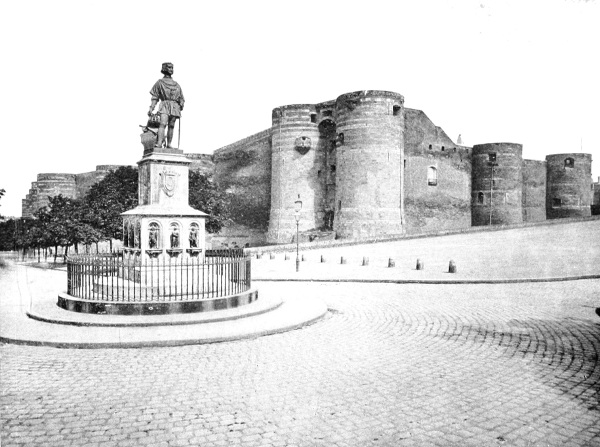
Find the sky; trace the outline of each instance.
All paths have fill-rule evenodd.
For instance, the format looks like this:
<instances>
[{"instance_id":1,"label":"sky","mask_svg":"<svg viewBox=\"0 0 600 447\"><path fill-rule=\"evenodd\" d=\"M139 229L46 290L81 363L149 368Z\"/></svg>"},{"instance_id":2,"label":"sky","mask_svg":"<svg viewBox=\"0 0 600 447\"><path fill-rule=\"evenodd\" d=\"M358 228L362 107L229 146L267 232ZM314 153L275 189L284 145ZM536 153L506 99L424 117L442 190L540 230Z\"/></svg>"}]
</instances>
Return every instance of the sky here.
<instances>
[{"instance_id":1,"label":"sky","mask_svg":"<svg viewBox=\"0 0 600 447\"><path fill-rule=\"evenodd\" d=\"M3 99L0 111L5 137L0 164L0 188L7 190L0 202L0 215L21 216L21 202L39 172L81 173L93 171L97 165L114 164L135 165L142 155L139 126L146 123L152 85L159 78L162 61L174 63L174 78L182 87L186 100L181 123L181 149L188 153L207 153L270 127L272 109L285 104L319 103L356 90L387 90L403 94L407 108L421 109L455 141L460 133L466 145L495 142L523 143L523 158L543 160L547 154L577 152L592 153L594 181L600 176L600 58L600 4L596 1L566 0L473 1L409 0L351 2L331 0L275 1L96 1L28 1L4 3L0 29Z\"/></svg>"}]
</instances>

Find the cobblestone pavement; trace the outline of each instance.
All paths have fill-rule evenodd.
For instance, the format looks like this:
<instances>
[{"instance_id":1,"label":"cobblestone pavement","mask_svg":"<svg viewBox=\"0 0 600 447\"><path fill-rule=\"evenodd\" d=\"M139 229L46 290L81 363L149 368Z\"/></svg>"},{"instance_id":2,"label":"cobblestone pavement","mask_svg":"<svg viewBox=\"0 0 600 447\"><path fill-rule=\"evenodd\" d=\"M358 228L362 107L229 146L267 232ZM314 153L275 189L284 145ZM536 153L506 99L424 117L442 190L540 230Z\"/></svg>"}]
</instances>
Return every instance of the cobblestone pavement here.
<instances>
[{"instance_id":1,"label":"cobblestone pavement","mask_svg":"<svg viewBox=\"0 0 600 447\"><path fill-rule=\"evenodd\" d=\"M425 285L298 283L292 286L326 300L331 312L325 320L301 330L245 341L183 347L112 350L71 350L9 345L0 347L2 387L1 402L2 446L231 446L409 446L414 445L455 446L585 446L600 445L600 362L600 318L593 312L599 304L600 280L551 283L488 285ZM291 285L259 283L258 287L280 287L283 292Z\"/></svg>"}]
</instances>

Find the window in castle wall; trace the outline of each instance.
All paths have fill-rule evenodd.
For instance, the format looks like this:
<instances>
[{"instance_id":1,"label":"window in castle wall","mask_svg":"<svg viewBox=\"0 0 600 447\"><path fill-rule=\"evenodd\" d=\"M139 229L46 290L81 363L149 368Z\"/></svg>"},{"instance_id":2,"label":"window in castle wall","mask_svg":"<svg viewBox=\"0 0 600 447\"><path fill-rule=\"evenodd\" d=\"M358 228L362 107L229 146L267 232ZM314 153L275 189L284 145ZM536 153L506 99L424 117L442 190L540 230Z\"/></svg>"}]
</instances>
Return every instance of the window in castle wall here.
<instances>
[{"instance_id":1,"label":"window in castle wall","mask_svg":"<svg viewBox=\"0 0 600 447\"><path fill-rule=\"evenodd\" d=\"M427 173L428 186L437 186L438 181L437 176L437 169L434 167L429 167Z\"/></svg>"},{"instance_id":2,"label":"window in castle wall","mask_svg":"<svg viewBox=\"0 0 600 447\"><path fill-rule=\"evenodd\" d=\"M574 159L569 157L564 160L564 167L567 168L574 168Z\"/></svg>"},{"instance_id":3,"label":"window in castle wall","mask_svg":"<svg viewBox=\"0 0 600 447\"><path fill-rule=\"evenodd\" d=\"M316 123L317 121L317 115L315 113L311 113L310 115L310 119L311 123Z\"/></svg>"},{"instance_id":4,"label":"window in castle wall","mask_svg":"<svg viewBox=\"0 0 600 447\"><path fill-rule=\"evenodd\" d=\"M483 204L484 202L484 194L483 192L479 192L478 194L477 201L478 204Z\"/></svg>"},{"instance_id":5,"label":"window in castle wall","mask_svg":"<svg viewBox=\"0 0 600 447\"><path fill-rule=\"evenodd\" d=\"M431 150L432 150L432 146L433 145L429 144L428 149Z\"/></svg>"},{"instance_id":6,"label":"window in castle wall","mask_svg":"<svg viewBox=\"0 0 600 447\"><path fill-rule=\"evenodd\" d=\"M322 115L325 117L331 117L332 115L332 110L324 110L323 112L322 110Z\"/></svg>"},{"instance_id":7,"label":"window in castle wall","mask_svg":"<svg viewBox=\"0 0 600 447\"><path fill-rule=\"evenodd\" d=\"M336 172L336 165L332 165L331 164L330 169L331 174L335 174Z\"/></svg>"},{"instance_id":8,"label":"window in castle wall","mask_svg":"<svg viewBox=\"0 0 600 447\"><path fill-rule=\"evenodd\" d=\"M338 211L340 211L342 206L341 204L341 200L339 201L338 202Z\"/></svg>"},{"instance_id":9,"label":"window in castle wall","mask_svg":"<svg viewBox=\"0 0 600 447\"><path fill-rule=\"evenodd\" d=\"M322 173L321 169L320 171L319 169L317 172L317 177L320 178Z\"/></svg>"},{"instance_id":10,"label":"window in castle wall","mask_svg":"<svg viewBox=\"0 0 600 447\"><path fill-rule=\"evenodd\" d=\"M445 147L443 145L441 148L442 151L445 151Z\"/></svg>"},{"instance_id":11,"label":"window in castle wall","mask_svg":"<svg viewBox=\"0 0 600 447\"><path fill-rule=\"evenodd\" d=\"M488 153L489 161L490 162L496 162L496 153L490 153L489 155Z\"/></svg>"},{"instance_id":12,"label":"window in castle wall","mask_svg":"<svg viewBox=\"0 0 600 447\"><path fill-rule=\"evenodd\" d=\"M559 198L553 198L552 201L552 207L555 208L560 208L562 205L562 200Z\"/></svg>"},{"instance_id":13,"label":"window in castle wall","mask_svg":"<svg viewBox=\"0 0 600 447\"><path fill-rule=\"evenodd\" d=\"M393 108L393 115L395 116L399 116L401 111L401 107L397 105L394 105Z\"/></svg>"}]
</instances>

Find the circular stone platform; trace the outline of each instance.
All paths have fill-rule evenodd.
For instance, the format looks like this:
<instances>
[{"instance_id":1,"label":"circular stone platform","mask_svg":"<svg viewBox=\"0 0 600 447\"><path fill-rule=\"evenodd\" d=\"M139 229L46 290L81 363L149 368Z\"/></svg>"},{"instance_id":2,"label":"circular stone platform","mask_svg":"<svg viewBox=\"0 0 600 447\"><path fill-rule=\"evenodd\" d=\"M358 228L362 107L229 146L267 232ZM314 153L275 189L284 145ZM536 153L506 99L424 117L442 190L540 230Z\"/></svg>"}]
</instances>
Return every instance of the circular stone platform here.
<instances>
[{"instance_id":1,"label":"circular stone platform","mask_svg":"<svg viewBox=\"0 0 600 447\"><path fill-rule=\"evenodd\" d=\"M66 293L59 293L57 305L61 308L73 312L91 314L114 315L167 315L217 311L248 305L258 300L258 292L255 288L244 292L222 297L207 299L184 301L186 300L170 301L163 300L159 301L110 301L88 300L74 297Z\"/></svg>"}]
</instances>

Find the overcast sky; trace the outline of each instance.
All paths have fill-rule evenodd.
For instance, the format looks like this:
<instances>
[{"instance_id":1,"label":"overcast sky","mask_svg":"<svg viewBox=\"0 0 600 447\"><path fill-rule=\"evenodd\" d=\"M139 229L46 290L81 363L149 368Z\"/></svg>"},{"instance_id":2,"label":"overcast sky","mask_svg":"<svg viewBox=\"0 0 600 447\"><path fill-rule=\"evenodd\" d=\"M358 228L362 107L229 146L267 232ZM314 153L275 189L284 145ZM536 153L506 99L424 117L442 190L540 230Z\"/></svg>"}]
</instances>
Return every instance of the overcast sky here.
<instances>
[{"instance_id":1,"label":"overcast sky","mask_svg":"<svg viewBox=\"0 0 600 447\"><path fill-rule=\"evenodd\" d=\"M139 125L146 123L150 88L160 76L161 62L171 61L186 98L181 131L181 148L186 152L212 153L216 149L270 127L272 108L287 104L324 102L350 91L378 89L403 93L406 107L421 109L455 141L461 133L465 144L512 142L524 144L523 158L543 160L546 154L570 152L592 153L594 180L600 175L600 50L600 3L574 0L513 1L440 1L436 0L394 1L237 1L219 2L181 1L5 1L0 28L3 96L1 114L5 137L0 164L0 187L7 191L0 203L0 215L21 216L21 202L39 172L83 173L101 164L135 164L142 156Z\"/></svg>"}]
</instances>

